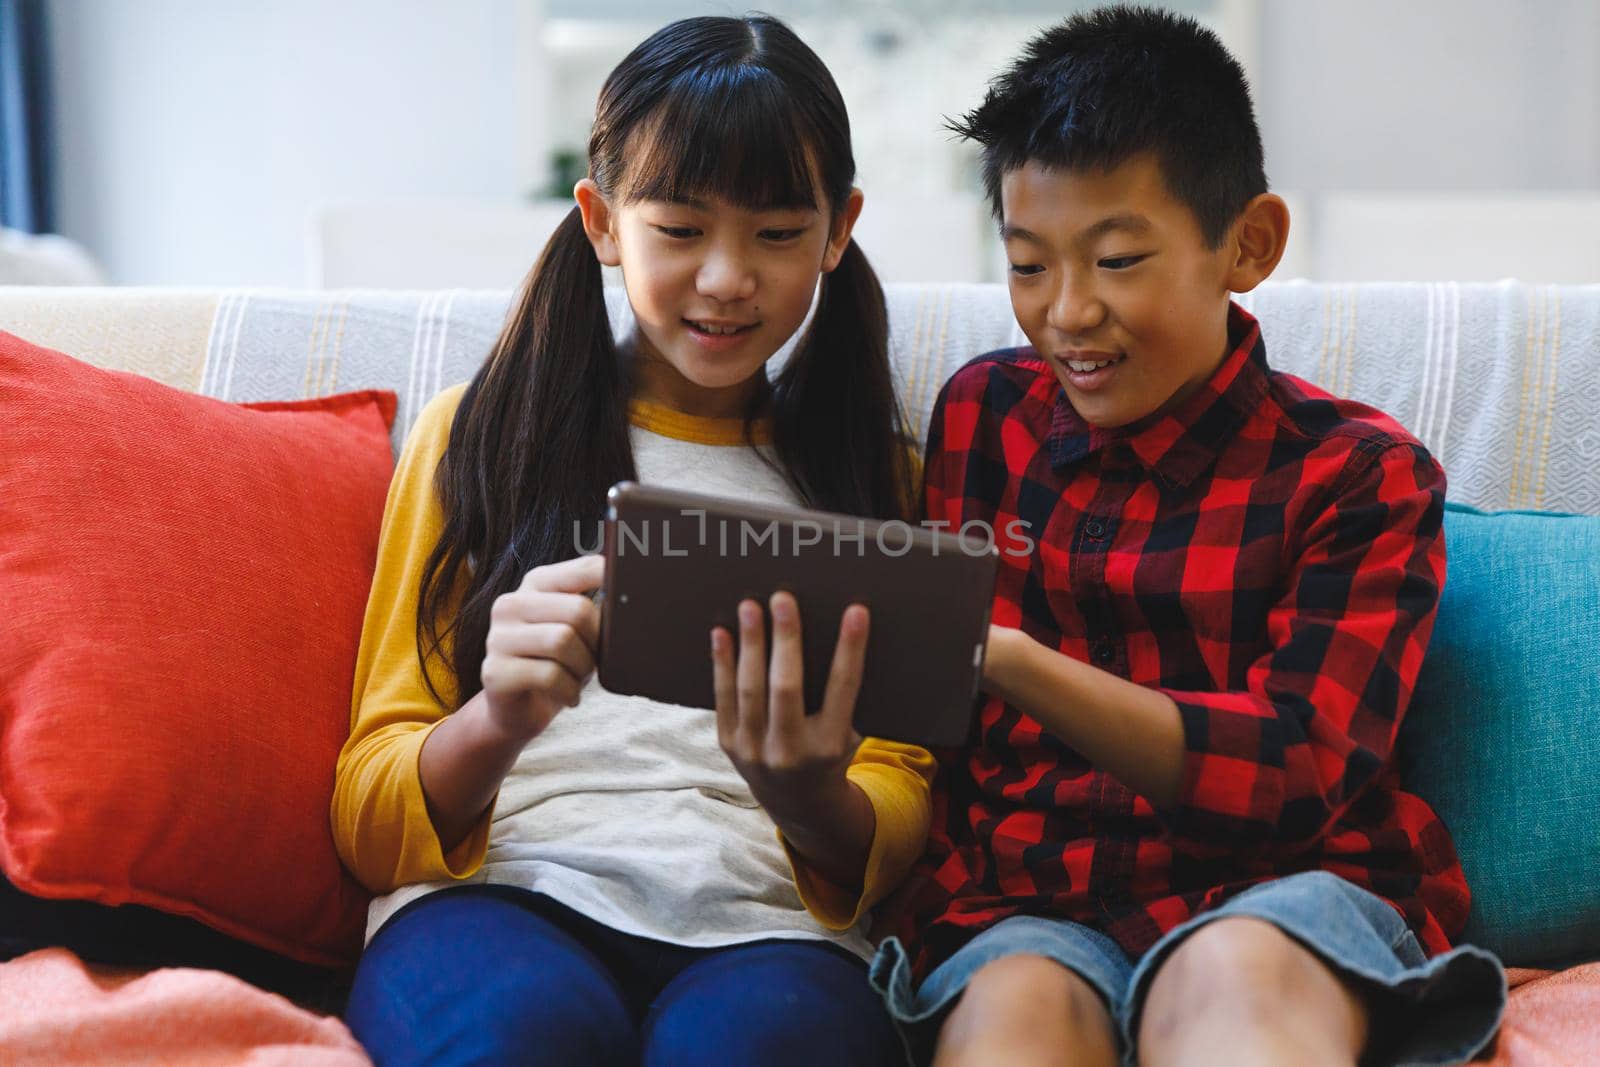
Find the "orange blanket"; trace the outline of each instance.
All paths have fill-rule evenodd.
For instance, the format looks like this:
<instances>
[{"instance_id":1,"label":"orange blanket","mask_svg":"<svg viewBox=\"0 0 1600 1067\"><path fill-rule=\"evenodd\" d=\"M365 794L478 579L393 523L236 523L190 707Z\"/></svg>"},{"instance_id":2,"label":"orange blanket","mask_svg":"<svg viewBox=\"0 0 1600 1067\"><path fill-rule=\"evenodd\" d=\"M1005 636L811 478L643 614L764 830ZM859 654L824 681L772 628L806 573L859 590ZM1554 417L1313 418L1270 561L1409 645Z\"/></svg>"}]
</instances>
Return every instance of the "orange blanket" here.
<instances>
[{"instance_id":1,"label":"orange blanket","mask_svg":"<svg viewBox=\"0 0 1600 1067\"><path fill-rule=\"evenodd\" d=\"M1590 1067L1600 1063L1600 963L1591 963L1556 972L1507 968L1510 997L1492 1064L1496 1067Z\"/></svg>"},{"instance_id":2,"label":"orange blanket","mask_svg":"<svg viewBox=\"0 0 1600 1067\"><path fill-rule=\"evenodd\" d=\"M172 968L146 972L87 966L66 949L40 950L0 966L0 1063L74 1065L144 1063L194 1067L229 1064L257 1067L370 1067L370 1061L339 1019L315 1015L219 971ZM1491 1067L1590 1067L1600 1063L1600 962L1556 972L1509 968L1510 999Z\"/></svg>"},{"instance_id":3,"label":"orange blanket","mask_svg":"<svg viewBox=\"0 0 1600 1067\"><path fill-rule=\"evenodd\" d=\"M319 1016L220 971L168 968L146 972L88 966L64 948L35 951L0 966L0 1063L29 1065L158 1064L188 1067L243 1065L250 1067L370 1067L370 1060L339 1019Z\"/></svg>"}]
</instances>

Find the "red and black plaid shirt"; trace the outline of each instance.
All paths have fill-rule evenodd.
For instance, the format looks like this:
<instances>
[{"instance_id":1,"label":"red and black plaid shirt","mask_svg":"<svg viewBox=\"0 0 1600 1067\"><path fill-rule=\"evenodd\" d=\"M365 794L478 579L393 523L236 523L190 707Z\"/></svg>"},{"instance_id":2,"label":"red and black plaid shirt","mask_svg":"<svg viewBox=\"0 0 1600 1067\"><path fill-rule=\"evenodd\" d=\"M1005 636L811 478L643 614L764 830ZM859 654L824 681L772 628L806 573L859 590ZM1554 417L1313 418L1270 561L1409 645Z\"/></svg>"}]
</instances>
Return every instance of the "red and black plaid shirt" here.
<instances>
[{"instance_id":1,"label":"red and black plaid shirt","mask_svg":"<svg viewBox=\"0 0 1600 1067\"><path fill-rule=\"evenodd\" d=\"M1467 918L1469 892L1447 830L1425 802L1400 790L1392 748L1426 648L1444 575L1443 472L1420 443L1384 414L1269 369L1256 320L1235 305L1229 319L1230 353L1207 383L1172 412L1119 431L1092 429L1076 414L1046 363L1030 347L987 354L964 366L944 388L933 415L925 474L926 510L932 520L990 523L1003 553L992 618L1058 651L1169 695L1181 710L1186 750L1181 801L1171 811L1158 809L997 697L984 701L967 748L941 758L929 850L896 900L892 930L911 942L923 971L985 927L1014 913L1063 917L1099 928L1136 956L1176 924L1253 884L1305 870L1328 870L1393 902L1430 952L1443 951ZM1037 548L1004 533L1020 519Z\"/></svg>"}]
</instances>

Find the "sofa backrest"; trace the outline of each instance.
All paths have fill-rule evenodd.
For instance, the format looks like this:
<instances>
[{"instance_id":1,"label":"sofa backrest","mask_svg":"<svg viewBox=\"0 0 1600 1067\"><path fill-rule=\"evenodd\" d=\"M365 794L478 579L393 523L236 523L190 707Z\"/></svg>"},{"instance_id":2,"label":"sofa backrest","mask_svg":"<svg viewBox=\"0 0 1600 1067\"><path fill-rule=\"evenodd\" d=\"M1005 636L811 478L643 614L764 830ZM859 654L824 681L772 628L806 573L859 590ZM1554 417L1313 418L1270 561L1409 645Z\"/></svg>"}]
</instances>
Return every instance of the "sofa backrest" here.
<instances>
[{"instance_id":1,"label":"sofa backrest","mask_svg":"<svg viewBox=\"0 0 1600 1067\"><path fill-rule=\"evenodd\" d=\"M1600 514L1600 286L1536 286L1507 281L1494 284L1268 283L1239 301L1261 319L1272 365L1389 412L1420 437L1441 461L1450 477L1450 499L1482 508L1522 508ZM424 403L444 386L472 377L497 336L512 294L505 291L306 291L103 288L0 288L0 328L105 367L134 371L181 388L233 401L297 398L370 387L394 389L401 402L394 437L396 448ZM943 381L966 360L986 350L1026 343L1012 319L1003 285L889 285L891 352L906 408L920 436ZM630 317L622 291L611 288L607 298L617 330L627 329Z\"/></svg>"}]
</instances>

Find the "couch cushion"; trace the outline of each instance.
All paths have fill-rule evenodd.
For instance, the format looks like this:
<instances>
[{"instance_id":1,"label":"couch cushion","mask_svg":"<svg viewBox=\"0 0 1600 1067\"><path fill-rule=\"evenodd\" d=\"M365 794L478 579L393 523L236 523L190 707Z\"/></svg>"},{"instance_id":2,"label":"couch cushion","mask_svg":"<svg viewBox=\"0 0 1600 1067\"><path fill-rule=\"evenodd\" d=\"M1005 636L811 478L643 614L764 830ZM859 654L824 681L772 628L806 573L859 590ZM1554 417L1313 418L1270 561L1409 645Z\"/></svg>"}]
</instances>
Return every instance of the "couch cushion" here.
<instances>
[{"instance_id":1,"label":"couch cushion","mask_svg":"<svg viewBox=\"0 0 1600 1067\"><path fill-rule=\"evenodd\" d=\"M1452 833L1474 895L1464 940L1485 946L1515 964L1555 963L1600 956L1600 837L1595 814L1600 792L1600 517L1481 511L1451 504L1445 518L1449 570L1435 630L1400 741L1401 768L1409 787L1433 804Z\"/></svg>"},{"instance_id":2,"label":"couch cushion","mask_svg":"<svg viewBox=\"0 0 1600 1067\"><path fill-rule=\"evenodd\" d=\"M373 390L292 402L235 405L182 392L130 374L101 370L0 332L0 869L15 887L38 897L143 905L196 919L242 940L312 963L349 960L360 944L366 897L341 868L332 843L328 814L336 756L348 729L354 661L392 463L388 437L395 394Z\"/></svg>"}]
</instances>

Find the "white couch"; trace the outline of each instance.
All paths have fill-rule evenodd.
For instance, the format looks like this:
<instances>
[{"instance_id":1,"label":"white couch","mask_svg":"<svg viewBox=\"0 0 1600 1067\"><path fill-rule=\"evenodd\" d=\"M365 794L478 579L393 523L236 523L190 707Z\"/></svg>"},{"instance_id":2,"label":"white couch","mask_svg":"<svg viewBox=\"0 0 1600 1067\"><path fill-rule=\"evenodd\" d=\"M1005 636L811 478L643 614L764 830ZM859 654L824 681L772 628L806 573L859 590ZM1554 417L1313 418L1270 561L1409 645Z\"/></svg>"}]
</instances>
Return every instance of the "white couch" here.
<instances>
[{"instance_id":1,"label":"white couch","mask_svg":"<svg viewBox=\"0 0 1600 1067\"><path fill-rule=\"evenodd\" d=\"M1413 430L1444 463L1453 501L1487 509L1523 508L1600 515L1600 287L1505 284L1334 285L1305 283L1267 284L1243 301L1263 322L1270 362L1334 390L1376 404ZM497 334L512 294L504 291L272 291L0 287L0 329L105 367L135 372L183 389L233 401L301 398L364 388L389 388L399 395L395 448L429 396L476 371ZM986 350L1022 343L1002 287L991 285L901 285L888 289L892 354L904 404L917 433L923 434L940 385L961 362ZM1542 705L1559 732L1525 739L1524 756L1536 761L1581 758L1586 773L1600 758L1600 655L1587 688ZM1495 865L1499 848L1514 849L1543 830L1537 814L1520 824L1513 793L1479 828L1495 836L1471 861ZM1588 884L1600 873L1600 837L1524 890L1534 894ZM1567 907L1583 961L1600 953L1600 902L1567 894ZM1600 1005L1600 962L1551 978L1589 982L1591 1004ZM1497 752L1478 752L1471 771L1499 784ZM607 294L616 327L627 328L628 312L621 291ZM1580 821L1600 797L1574 796L1562 800ZM1541 623L1539 603L1528 603L1521 613ZM1508 1047L1545 1051L1518 1035ZM1472 729L1446 714L1445 729L1459 731ZM1569 792L1594 775L1572 772ZM1582 1062L1534 1057L1501 1062ZM1600 581L1589 600L1600 606Z\"/></svg>"}]
</instances>

